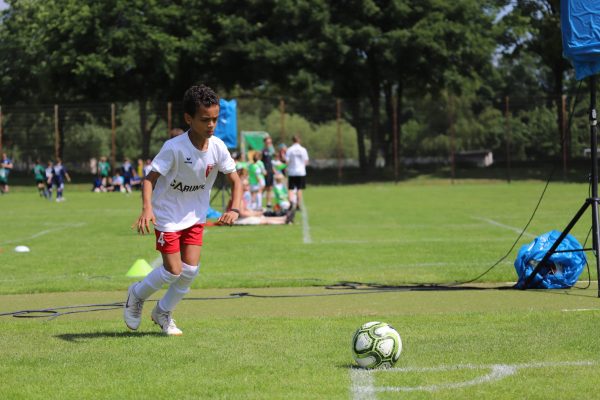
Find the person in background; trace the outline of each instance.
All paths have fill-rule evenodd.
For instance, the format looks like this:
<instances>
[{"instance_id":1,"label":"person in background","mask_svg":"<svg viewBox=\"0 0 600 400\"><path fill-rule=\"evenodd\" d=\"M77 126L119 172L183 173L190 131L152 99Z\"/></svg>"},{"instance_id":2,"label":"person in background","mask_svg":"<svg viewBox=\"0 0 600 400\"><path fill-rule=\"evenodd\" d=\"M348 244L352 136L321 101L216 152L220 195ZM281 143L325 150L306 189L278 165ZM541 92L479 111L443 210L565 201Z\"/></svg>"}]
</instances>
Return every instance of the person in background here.
<instances>
[{"instance_id":1,"label":"person in background","mask_svg":"<svg viewBox=\"0 0 600 400\"><path fill-rule=\"evenodd\" d=\"M266 172L265 179L265 184L264 188L266 205L267 209L272 209L272 199L273 195L272 191L274 182L274 170L272 162L275 154L275 150L273 144L271 136L266 136L263 140L264 146L262 152L262 160Z\"/></svg>"},{"instance_id":2,"label":"person in background","mask_svg":"<svg viewBox=\"0 0 600 400\"><path fill-rule=\"evenodd\" d=\"M125 190L127 193L131 193L131 181L134 175L134 170L129 158L126 157L123 163L121 168L123 181L123 186Z\"/></svg>"},{"instance_id":3,"label":"person in background","mask_svg":"<svg viewBox=\"0 0 600 400\"><path fill-rule=\"evenodd\" d=\"M248 177L250 186L250 190L252 195L252 201L250 207L251 209L256 210L262 211L262 195L263 189L265 185L265 179L266 171L261 159L263 154L256 152L253 156L254 162L248 166Z\"/></svg>"},{"instance_id":4,"label":"person in background","mask_svg":"<svg viewBox=\"0 0 600 400\"><path fill-rule=\"evenodd\" d=\"M285 184L285 178L282 173L275 174L275 183L273 188L275 204L275 209L277 210L286 211L290 208L290 204L289 199L288 190Z\"/></svg>"},{"instance_id":5,"label":"person in background","mask_svg":"<svg viewBox=\"0 0 600 400\"><path fill-rule=\"evenodd\" d=\"M184 133L184 130L179 128L174 128L169 131L169 138L173 138L178 136Z\"/></svg>"},{"instance_id":6,"label":"person in background","mask_svg":"<svg viewBox=\"0 0 600 400\"><path fill-rule=\"evenodd\" d=\"M33 168L34 177L35 177L36 184L40 197L48 198L48 192L46 186L46 174L45 168L41 165L40 158L36 159L36 163Z\"/></svg>"},{"instance_id":7,"label":"person in background","mask_svg":"<svg viewBox=\"0 0 600 400\"><path fill-rule=\"evenodd\" d=\"M286 160L287 145L285 143L281 143L278 145L278 149L275 158L276 162L274 162L275 166L275 168L285 176L287 175L287 171L286 170L287 164L285 164Z\"/></svg>"},{"instance_id":8,"label":"person in background","mask_svg":"<svg viewBox=\"0 0 600 400\"><path fill-rule=\"evenodd\" d=\"M47 163L47 166L45 170L45 176L46 180L45 180L47 195L48 200L52 200L52 179L54 171L54 167L53 162L49 160Z\"/></svg>"},{"instance_id":9,"label":"person in background","mask_svg":"<svg viewBox=\"0 0 600 400\"><path fill-rule=\"evenodd\" d=\"M0 161L0 168L4 169L3 187L4 185L3 192L4 193L8 193L9 191L8 178L13 168L13 163L11 159L7 156L7 152L2 154L2 158Z\"/></svg>"},{"instance_id":10,"label":"person in background","mask_svg":"<svg viewBox=\"0 0 600 400\"><path fill-rule=\"evenodd\" d=\"M7 175L8 177L7 169L5 168L3 163L0 163L0 194L4 194L7 193L8 184L8 180Z\"/></svg>"},{"instance_id":11,"label":"person in background","mask_svg":"<svg viewBox=\"0 0 600 400\"><path fill-rule=\"evenodd\" d=\"M114 176L112 178L111 186L109 186L109 191L118 192L125 192L125 186L124 188L125 183L124 179L121 175L119 171L116 171Z\"/></svg>"},{"instance_id":12,"label":"person in background","mask_svg":"<svg viewBox=\"0 0 600 400\"><path fill-rule=\"evenodd\" d=\"M302 190L304 190L306 186L306 167L309 161L307 150L301 145L301 141L299 136L295 135L292 139L294 144L288 148L286 152L286 156L288 177L288 188L290 192L290 202L298 211L302 202Z\"/></svg>"},{"instance_id":13,"label":"person in background","mask_svg":"<svg viewBox=\"0 0 600 400\"><path fill-rule=\"evenodd\" d=\"M136 172L138 177L143 178L145 175L143 170L144 168L144 163L142 159L138 159L137 162Z\"/></svg>"},{"instance_id":14,"label":"person in background","mask_svg":"<svg viewBox=\"0 0 600 400\"><path fill-rule=\"evenodd\" d=\"M55 201L60 202L67 200L63 196L64 187L65 179L67 182L71 182L71 179L66 169L62 163L61 158L57 158L56 162L53 168L53 172L52 179L53 186L55 186L57 191L57 197Z\"/></svg>"},{"instance_id":15,"label":"person in background","mask_svg":"<svg viewBox=\"0 0 600 400\"><path fill-rule=\"evenodd\" d=\"M152 170L152 166L151 164L152 160L151 159L147 159L143 168L143 175L140 176L143 178L148 175L148 173Z\"/></svg>"},{"instance_id":16,"label":"person in background","mask_svg":"<svg viewBox=\"0 0 600 400\"><path fill-rule=\"evenodd\" d=\"M98 163L98 172L102 181L102 185L107 188L109 184L109 179L111 167L109 162L108 162L106 157L102 156L101 158L100 156L100 160Z\"/></svg>"}]
</instances>

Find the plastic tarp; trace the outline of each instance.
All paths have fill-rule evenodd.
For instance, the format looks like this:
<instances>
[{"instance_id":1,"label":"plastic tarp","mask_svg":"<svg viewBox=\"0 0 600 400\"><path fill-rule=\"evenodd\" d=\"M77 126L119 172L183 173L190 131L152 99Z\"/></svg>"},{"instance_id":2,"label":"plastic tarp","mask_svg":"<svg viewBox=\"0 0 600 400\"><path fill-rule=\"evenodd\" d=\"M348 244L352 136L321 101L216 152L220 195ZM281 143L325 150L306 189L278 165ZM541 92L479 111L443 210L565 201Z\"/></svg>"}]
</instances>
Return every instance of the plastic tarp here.
<instances>
[{"instance_id":1,"label":"plastic tarp","mask_svg":"<svg viewBox=\"0 0 600 400\"><path fill-rule=\"evenodd\" d=\"M229 149L237 148L237 103L235 99L228 101L220 98L220 109L219 116L215 130L215 136L221 139Z\"/></svg>"},{"instance_id":2,"label":"plastic tarp","mask_svg":"<svg viewBox=\"0 0 600 400\"><path fill-rule=\"evenodd\" d=\"M583 251L575 251L577 252L556 253L552 254L549 259L549 266L541 269L539 273L532 280L528 288L535 288L556 289L572 287L577 281L586 263L586 258ZM514 263L515 268L519 278L516 287L523 288L525 281L561 234L561 232L553 230L538 237L530 244L522 246ZM572 235L568 234L558 247L556 251L583 249L579 243Z\"/></svg>"},{"instance_id":3,"label":"plastic tarp","mask_svg":"<svg viewBox=\"0 0 600 400\"><path fill-rule=\"evenodd\" d=\"M575 67L576 75L576 79L580 80L600 72L600 0L561 0L561 21L563 48L563 55L570 60Z\"/></svg>"}]
</instances>

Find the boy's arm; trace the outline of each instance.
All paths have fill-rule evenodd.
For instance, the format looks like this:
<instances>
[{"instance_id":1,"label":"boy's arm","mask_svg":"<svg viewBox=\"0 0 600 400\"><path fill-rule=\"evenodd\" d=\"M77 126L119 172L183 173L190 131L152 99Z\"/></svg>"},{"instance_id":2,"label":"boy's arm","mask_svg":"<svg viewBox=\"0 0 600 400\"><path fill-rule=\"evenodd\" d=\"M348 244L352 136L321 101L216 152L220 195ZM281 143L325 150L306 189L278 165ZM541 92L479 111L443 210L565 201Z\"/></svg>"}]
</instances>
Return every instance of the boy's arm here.
<instances>
[{"instance_id":1,"label":"boy's arm","mask_svg":"<svg viewBox=\"0 0 600 400\"><path fill-rule=\"evenodd\" d=\"M220 218L217 221L217 223L222 224L231 225L238 219L240 210L242 194L242 184L236 171L226 175L226 176L231 185L232 189L232 197L231 206L230 210L222 214Z\"/></svg>"},{"instance_id":2,"label":"boy's arm","mask_svg":"<svg viewBox=\"0 0 600 400\"><path fill-rule=\"evenodd\" d=\"M141 234L150 233L150 221L154 225L156 223L151 203L153 190L160 175L157 171L151 171L146 176L142 182L142 202L143 202L141 215L133 226L137 226L137 231Z\"/></svg>"}]
</instances>

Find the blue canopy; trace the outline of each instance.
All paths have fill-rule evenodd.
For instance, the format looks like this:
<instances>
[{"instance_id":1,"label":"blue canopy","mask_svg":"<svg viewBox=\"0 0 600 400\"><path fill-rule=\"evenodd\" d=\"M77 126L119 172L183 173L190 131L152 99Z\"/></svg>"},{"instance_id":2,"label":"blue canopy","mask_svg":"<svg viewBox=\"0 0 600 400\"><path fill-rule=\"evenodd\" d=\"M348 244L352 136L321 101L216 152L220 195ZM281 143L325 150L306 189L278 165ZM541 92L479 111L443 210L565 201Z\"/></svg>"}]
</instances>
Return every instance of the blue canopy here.
<instances>
[{"instance_id":1,"label":"blue canopy","mask_svg":"<svg viewBox=\"0 0 600 400\"><path fill-rule=\"evenodd\" d=\"M600 0L561 0L561 20L563 47L563 53L566 58L569 59L575 68L577 81L600 72Z\"/></svg>"},{"instance_id":2,"label":"blue canopy","mask_svg":"<svg viewBox=\"0 0 600 400\"><path fill-rule=\"evenodd\" d=\"M220 98L220 110L219 117L215 131L215 136L223 140L226 145L230 149L237 148L237 103L235 99L228 101Z\"/></svg>"}]
</instances>

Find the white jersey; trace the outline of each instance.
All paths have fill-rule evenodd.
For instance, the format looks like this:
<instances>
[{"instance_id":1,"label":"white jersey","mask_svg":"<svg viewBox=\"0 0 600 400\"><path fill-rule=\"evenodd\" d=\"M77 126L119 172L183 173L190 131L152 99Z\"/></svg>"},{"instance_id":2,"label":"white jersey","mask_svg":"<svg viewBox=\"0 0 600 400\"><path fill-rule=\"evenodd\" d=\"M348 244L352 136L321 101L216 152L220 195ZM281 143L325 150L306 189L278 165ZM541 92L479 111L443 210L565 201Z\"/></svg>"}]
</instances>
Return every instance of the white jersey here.
<instances>
[{"instance_id":1,"label":"white jersey","mask_svg":"<svg viewBox=\"0 0 600 400\"><path fill-rule=\"evenodd\" d=\"M200 151L193 145L186 132L165 142L161 150L152 162L152 170L160 174L153 191L152 204L156 222L155 226L159 231L170 232L183 230L196 224L205 222L210 200L210 192L218 172L228 174L235 171L235 163L222 140L214 136L209 138L208 149L204 151Z\"/></svg>"},{"instance_id":2,"label":"white jersey","mask_svg":"<svg viewBox=\"0 0 600 400\"><path fill-rule=\"evenodd\" d=\"M306 176L306 163L309 159L308 155L307 150L298 143L295 143L287 149L286 154L286 158L288 163L287 170L288 176Z\"/></svg>"}]
</instances>

